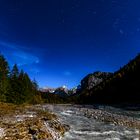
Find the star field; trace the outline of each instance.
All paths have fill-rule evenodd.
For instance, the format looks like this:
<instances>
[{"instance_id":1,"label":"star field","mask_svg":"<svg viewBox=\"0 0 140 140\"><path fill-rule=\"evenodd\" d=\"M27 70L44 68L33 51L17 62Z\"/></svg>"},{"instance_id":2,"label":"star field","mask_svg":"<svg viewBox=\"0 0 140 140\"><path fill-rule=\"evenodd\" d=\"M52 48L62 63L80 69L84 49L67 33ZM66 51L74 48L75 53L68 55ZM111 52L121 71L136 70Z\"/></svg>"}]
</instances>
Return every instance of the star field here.
<instances>
[{"instance_id":1,"label":"star field","mask_svg":"<svg viewBox=\"0 0 140 140\"><path fill-rule=\"evenodd\" d=\"M36 79L41 87L45 86L58 87L56 86L66 85L70 88L78 85L83 77L89 73L100 70L101 71L107 71L114 72L139 53L140 49L140 0L73 0L9 0L0 0L0 52L3 53L10 63L10 68L16 62L20 68L28 72L31 77Z\"/></svg>"}]
</instances>

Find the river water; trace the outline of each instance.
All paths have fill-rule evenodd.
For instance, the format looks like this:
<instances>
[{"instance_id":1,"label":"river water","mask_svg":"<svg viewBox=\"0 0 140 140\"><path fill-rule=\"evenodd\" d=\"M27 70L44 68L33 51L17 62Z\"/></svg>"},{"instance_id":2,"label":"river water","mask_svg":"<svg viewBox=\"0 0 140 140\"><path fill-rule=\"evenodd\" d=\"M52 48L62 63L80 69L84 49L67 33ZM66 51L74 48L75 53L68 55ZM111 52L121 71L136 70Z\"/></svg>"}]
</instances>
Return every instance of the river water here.
<instances>
[{"instance_id":1,"label":"river water","mask_svg":"<svg viewBox=\"0 0 140 140\"><path fill-rule=\"evenodd\" d=\"M88 118L83 114L79 112L80 108L79 106L63 105L45 105L44 108L45 109L49 110L56 114L59 117L60 121L70 126L70 130L67 132L66 132L64 136L61 140L138 140L139 132L138 130L128 128L120 126L115 126L114 124L101 122L92 118Z\"/></svg>"}]
</instances>

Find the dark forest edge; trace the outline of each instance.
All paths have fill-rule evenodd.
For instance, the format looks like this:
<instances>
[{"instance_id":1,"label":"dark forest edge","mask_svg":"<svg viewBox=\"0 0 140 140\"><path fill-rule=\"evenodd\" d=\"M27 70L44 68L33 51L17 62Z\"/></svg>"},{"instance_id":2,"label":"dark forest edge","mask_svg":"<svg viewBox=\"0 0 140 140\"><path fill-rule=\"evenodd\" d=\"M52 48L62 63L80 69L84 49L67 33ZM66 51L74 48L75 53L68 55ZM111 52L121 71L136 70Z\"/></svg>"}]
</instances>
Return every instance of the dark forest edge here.
<instances>
[{"instance_id":1,"label":"dark forest edge","mask_svg":"<svg viewBox=\"0 0 140 140\"><path fill-rule=\"evenodd\" d=\"M0 102L12 103L17 104L29 104L52 103L62 103L85 104L112 104L110 105L117 104L124 104L122 105L129 104L134 105L140 103L140 84L139 86L140 80L140 55L139 53L136 57L123 67L121 68L117 71L113 73L111 73L95 72L94 74L90 74L87 76L81 81L80 88L74 94L70 89L69 92L70 94L66 96L60 96L59 94L55 94L47 92L41 92L39 89L37 82L34 80L32 81L28 75L28 74L23 71L24 70L19 70L16 64L13 66L12 70L10 70L9 65L7 61L2 54L1 56L0 54ZM96 80L96 84L89 86L88 79L93 76L99 78L99 80L95 79Z\"/></svg>"},{"instance_id":2,"label":"dark forest edge","mask_svg":"<svg viewBox=\"0 0 140 140\"><path fill-rule=\"evenodd\" d=\"M39 91L37 82L34 80L32 81L28 75L27 73L22 70L19 70L17 65L15 64L11 71L7 61L2 54L1 56L0 54L0 102L10 103L17 104L29 104L48 103L62 103L63 101L61 98L56 95L49 94L45 94Z\"/></svg>"},{"instance_id":3,"label":"dark forest edge","mask_svg":"<svg viewBox=\"0 0 140 140\"><path fill-rule=\"evenodd\" d=\"M91 103L101 104L120 105L125 106L129 105L133 106L137 105L136 106L140 104L140 55L139 53L136 57L127 64L121 68L117 71L112 74L107 78L102 81L102 82L90 89L84 88L86 87L81 87L81 90L76 93L78 94L74 97L72 97L72 100L75 100L75 102L85 104L93 104Z\"/></svg>"}]
</instances>

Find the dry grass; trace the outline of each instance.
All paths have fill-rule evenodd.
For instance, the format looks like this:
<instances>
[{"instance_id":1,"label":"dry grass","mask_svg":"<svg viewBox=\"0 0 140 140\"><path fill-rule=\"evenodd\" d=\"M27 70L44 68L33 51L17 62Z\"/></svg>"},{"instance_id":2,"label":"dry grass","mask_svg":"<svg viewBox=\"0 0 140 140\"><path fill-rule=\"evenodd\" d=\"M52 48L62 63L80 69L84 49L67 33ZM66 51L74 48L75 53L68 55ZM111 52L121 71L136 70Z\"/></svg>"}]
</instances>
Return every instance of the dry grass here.
<instances>
[{"instance_id":1,"label":"dry grass","mask_svg":"<svg viewBox=\"0 0 140 140\"><path fill-rule=\"evenodd\" d=\"M17 105L6 103L0 103L0 117L4 117L5 115L5 117L10 116L8 117L15 115L19 115L26 114L28 112L35 112L37 116L47 117L48 120L55 119L57 118L56 115L52 114L45 110L40 109L42 108L38 109L40 108L35 108L34 106L25 104L21 105Z\"/></svg>"},{"instance_id":2,"label":"dry grass","mask_svg":"<svg viewBox=\"0 0 140 140\"><path fill-rule=\"evenodd\" d=\"M57 120L57 116L45 110L42 110L42 108L37 108L36 106L30 105L24 104L26 105L17 105L5 103L0 103L0 128L4 128L5 132L5 136L1 138L0 139L1 140L6 140L4 139L11 140L17 140L15 139L24 140L30 140L32 139L32 135L29 132L29 128L32 130L36 131L38 139L44 139L48 138L52 139L52 136L50 132L45 128L44 123L46 121L53 124L54 120ZM60 134L65 132L64 131L63 125L62 125L58 122L54 128L57 126L58 128L58 130L56 130L60 132ZM17 121L17 116L19 116L21 117L21 121ZM29 117L29 115L33 115L33 117ZM27 116L25 117L22 116Z\"/></svg>"}]
</instances>

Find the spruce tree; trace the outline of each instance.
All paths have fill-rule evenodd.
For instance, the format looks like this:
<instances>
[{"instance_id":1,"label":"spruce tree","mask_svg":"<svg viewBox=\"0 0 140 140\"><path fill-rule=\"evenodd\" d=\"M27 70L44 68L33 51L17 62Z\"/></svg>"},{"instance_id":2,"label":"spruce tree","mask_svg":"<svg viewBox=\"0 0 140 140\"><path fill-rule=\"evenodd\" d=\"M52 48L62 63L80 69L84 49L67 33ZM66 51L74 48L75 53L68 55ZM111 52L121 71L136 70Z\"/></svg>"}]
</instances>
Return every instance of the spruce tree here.
<instances>
[{"instance_id":1,"label":"spruce tree","mask_svg":"<svg viewBox=\"0 0 140 140\"><path fill-rule=\"evenodd\" d=\"M10 74L10 79L11 91L9 95L7 100L9 101L7 102L11 102L16 104L20 104L21 102L20 93L21 91L19 90L21 90L18 78L19 78L19 70L16 64L15 64L12 69L12 70Z\"/></svg>"},{"instance_id":2,"label":"spruce tree","mask_svg":"<svg viewBox=\"0 0 140 140\"><path fill-rule=\"evenodd\" d=\"M34 79L32 82L32 84L33 90L37 91L39 87L37 81Z\"/></svg>"},{"instance_id":3,"label":"spruce tree","mask_svg":"<svg viewBox=\"0 0 140 140\"><path fill-rule=\"evenodd\" d=\"M39 98L41 101L41 97L42 96L38 95L38 86L36 81L31 81L31 80L27 73L26 74L23 70L19 71L18 66L15 64L10 72L9 68L8 63L2 54L1 56L0 54L0 102L8 102L16 104L28 103L32 103L34 100Z\"/></svg>"},{"instance_id":4,"label":"spruce tree","mask_svg":"<svg viewBox=\"0 0 140 140\"><path fill-rule=\"evenodd\" d=\"M3 55L0 54L0 101L5 102L6 102L6 97L9 91L9 82L8 78L9 70L8 62L6 60Z\"/></svg>"},{"instance_id":5,"label":"spruce tree","mask_svg":"<svg viewBox=\"0 0 140 140\"><path fill-rule=\"evenodd\" d=\"M13 68L10 74L11 79L17 79L19 75L19 70L17 66L17 65L16 63L13 67Z\"/></svg>"}]
</instances>

